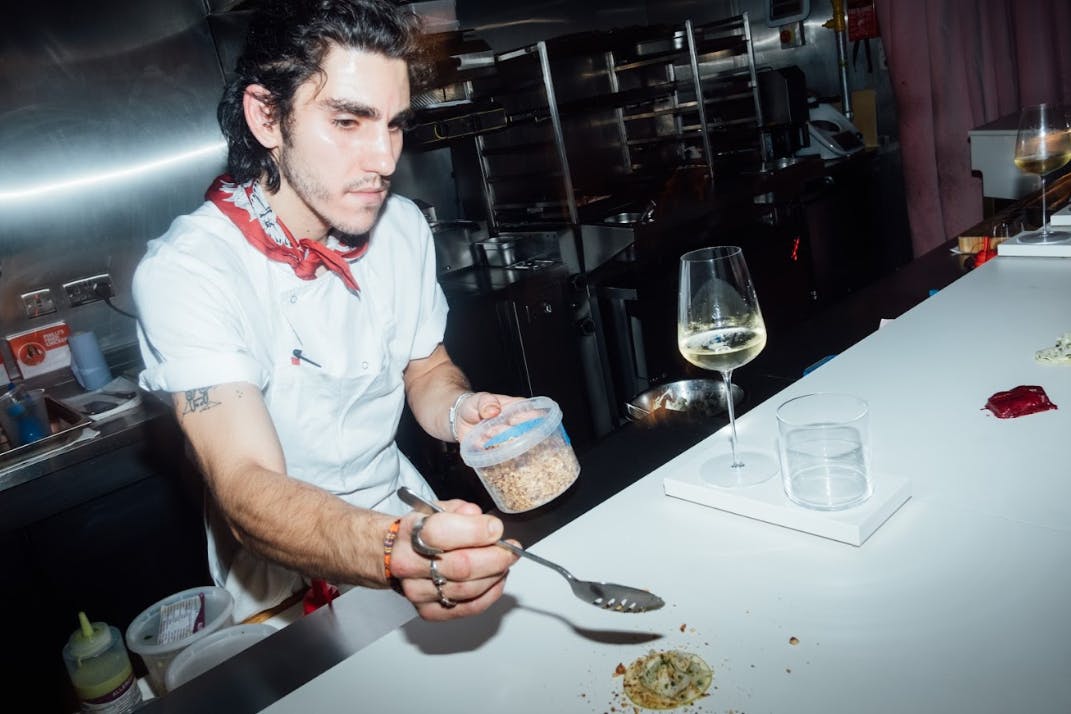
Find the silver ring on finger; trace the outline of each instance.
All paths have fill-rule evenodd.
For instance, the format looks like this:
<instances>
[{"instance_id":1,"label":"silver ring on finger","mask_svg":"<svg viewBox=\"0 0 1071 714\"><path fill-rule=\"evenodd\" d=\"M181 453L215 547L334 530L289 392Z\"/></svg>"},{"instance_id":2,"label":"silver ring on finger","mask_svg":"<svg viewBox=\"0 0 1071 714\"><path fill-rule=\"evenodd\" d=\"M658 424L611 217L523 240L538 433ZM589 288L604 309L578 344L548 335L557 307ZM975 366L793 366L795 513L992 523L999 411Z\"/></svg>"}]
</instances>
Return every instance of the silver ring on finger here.
<instances>
[{"instance_id":1,"label":"silver ring on finger","mask_svg":"<svg viewBox=\"0 0 1071 714\"><path fill-rule=\"evenodd\" d=\"M430 578L437 591L439 604L445 609L449 609L455 607L457 603L446 596L443 590L443 586L449 581L439 572L436 560L431 560L429 566L430 574Z\"/></svg>"},{"instance_id":2,"label":"silver ring on finger","mask_svg":"<svg viewBox=\"0 0 1071 714\"><path fill-rule=\"evenodd\" d=\"M446 584L447 580L440 572L438 569L436 560L431 560L429 566L430 574L430 578L435 586L439 588Z\"/></svg>"},{"instance_id":3,"label":"silver ring on finger","mask_svg":"<svg viewBox=\"0 0 1071 714\"><path fill-rule=\"evenodd\" d=\"M427 515L415 523L411 530L411 544L414 551L423 556L433 558L440 555L445 551L426 544L422 539L422 531Z\"/></svg>"}]
</instances>

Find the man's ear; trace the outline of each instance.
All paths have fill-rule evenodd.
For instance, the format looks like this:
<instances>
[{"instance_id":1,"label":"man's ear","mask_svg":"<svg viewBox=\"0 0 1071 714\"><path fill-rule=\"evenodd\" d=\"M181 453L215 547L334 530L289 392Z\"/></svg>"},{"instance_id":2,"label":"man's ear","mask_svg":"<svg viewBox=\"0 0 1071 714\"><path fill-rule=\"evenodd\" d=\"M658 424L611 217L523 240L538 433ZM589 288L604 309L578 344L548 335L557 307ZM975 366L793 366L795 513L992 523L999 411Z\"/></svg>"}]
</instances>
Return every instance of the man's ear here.
<instances>
[{"instance_id":1,"label":"man's ear","mask_svg":"<svg viewBox=\"0 0 1071 714\"><path fill-rule=\"evenodd\" d=\"M266 148L271 150L281 145L282 141L282 135L278 119L273 115L272 108L267 101L270 94L262 85L252 84L247 87L243 96L243 106L246 123L254 137Z\"/></svg>"}]
</instances>

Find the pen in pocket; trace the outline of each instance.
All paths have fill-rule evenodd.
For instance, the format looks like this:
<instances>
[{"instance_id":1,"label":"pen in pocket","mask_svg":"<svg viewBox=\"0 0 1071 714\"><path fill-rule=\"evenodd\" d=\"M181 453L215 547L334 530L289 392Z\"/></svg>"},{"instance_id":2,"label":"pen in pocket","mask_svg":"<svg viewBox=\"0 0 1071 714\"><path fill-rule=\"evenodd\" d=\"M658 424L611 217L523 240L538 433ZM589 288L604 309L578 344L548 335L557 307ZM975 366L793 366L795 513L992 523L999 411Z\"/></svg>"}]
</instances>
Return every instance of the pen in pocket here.
<instances>
[{"instance_id":1,"label":"pen in pocket","mask_svg":"<svg viewBox=\"0 0 1071 714\"><path fill-rule=\"evenodd\" d=\"M299 365L300 361L304 361L316 367L323 367L320 364L305 356L301 349L294 349L292 352L292 356L291 361L293 365Z\"/></svg>"}]
</instances>

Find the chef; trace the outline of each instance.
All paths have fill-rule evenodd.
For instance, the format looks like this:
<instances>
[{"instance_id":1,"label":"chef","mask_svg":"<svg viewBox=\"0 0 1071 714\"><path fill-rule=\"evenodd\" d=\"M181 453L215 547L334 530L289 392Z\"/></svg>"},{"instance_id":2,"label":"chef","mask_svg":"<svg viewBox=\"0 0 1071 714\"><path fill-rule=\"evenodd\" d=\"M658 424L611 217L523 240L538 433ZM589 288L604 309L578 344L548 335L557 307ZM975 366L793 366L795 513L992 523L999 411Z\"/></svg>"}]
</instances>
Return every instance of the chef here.
<instances>
[{"instance_id":1,"label":"chef","mask_svg":"<svg viewBox=\"0 0 1071 714\"><path fill-rule=\"evenodd\" d=\"M495 416L512 397L472 391L442 345L448 306L436 281L434 248L428 224L412 202L389 191L410 109L409 75L417 65L418 23L414 16L384 0L271 0L252 19L245 47L219 106L218 117L228 144L228 173L211 182L204 205L174 221L165 235L150 242L133 282L145 368L140 379L146 389L168 393L206 484L209 568L216 581L234 594L236 621L269 610L320 579L343 586L395 587L425 619L447 619L480 613L500 597L514 556L495 545L503 524L471 503L443 502L446 512L427 517L409 511L394 495L402 484L431 499L430 487L395 445L395 434L406 399L421 428L436 438L456 442L481 419Z\"/></svg>"}]
</instances>

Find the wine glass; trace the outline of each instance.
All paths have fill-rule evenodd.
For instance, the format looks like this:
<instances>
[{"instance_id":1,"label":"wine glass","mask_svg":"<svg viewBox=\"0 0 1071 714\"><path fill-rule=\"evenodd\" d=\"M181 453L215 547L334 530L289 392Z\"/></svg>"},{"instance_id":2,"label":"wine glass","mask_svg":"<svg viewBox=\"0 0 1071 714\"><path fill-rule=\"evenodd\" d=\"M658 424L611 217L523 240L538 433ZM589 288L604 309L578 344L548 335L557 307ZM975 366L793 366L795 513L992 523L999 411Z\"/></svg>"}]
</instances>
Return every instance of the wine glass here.
<instances>
[{"instance_id":1,"label":"wine glass","mask_svg":"<svg viewBox=\"0 0 1071 714\"><path fill-rule=\"evenodd\" d=\"M678 347L684 358L693 365L720 372L724 381L730 431L730 453L720 455L704 463L701 469L701 478L714 485L727 487L754 485L767 480L779 470L773 457L760 453L738 451L731 378L733 370L751 361L766 345L766 329L742 249L734 246L717 246L691 251L681 256L678 313Z\"/></svg>"},{"instance_id":2,"label":"wine glass","mask_svg":"<svg viewBox=\"0 0 1071 714\"><path fill-rule=\"evenodd\" d=\"M1020 236L1018 240L1022 243L1050 243L1063 241L1071 238L1071 233L1053 230L1047 219L1045 188L1045 178L1047 174L1066 165L1071 159L1071 128L1064 108L1044 103L1024 108L1021 112L1013 161L1022 173L1039 175L1041 182L1042 212L1040 229Z\"/></svg>"}]
</instances>

